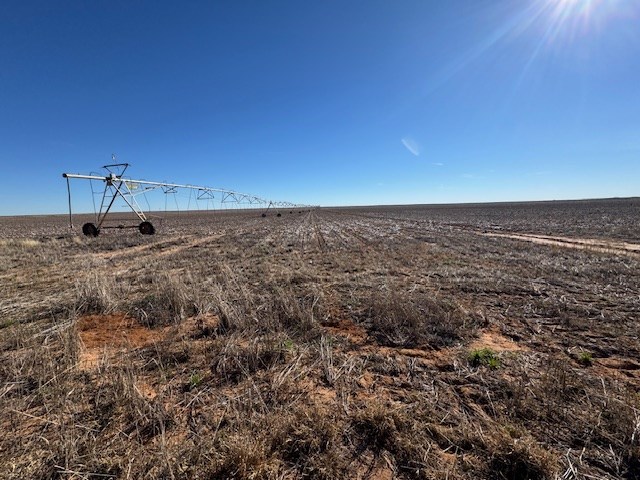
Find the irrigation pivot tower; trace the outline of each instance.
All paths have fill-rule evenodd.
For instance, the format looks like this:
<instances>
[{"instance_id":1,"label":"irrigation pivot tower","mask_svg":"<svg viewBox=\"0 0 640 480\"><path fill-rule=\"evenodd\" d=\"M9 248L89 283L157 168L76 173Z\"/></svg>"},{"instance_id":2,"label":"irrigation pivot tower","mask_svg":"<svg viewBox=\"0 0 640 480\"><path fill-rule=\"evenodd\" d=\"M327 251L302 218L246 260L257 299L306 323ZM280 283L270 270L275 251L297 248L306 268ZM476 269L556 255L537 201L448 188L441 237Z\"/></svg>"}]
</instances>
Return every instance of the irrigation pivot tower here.
<instances>
[{"instance_id":1,"label":"irrigation pivot tower","mask_svg":"<svg viewBox=\"0 0 640 480\"><path fill-rule=\"evenodd\" d=\"M70 179L77 179L104 182L104 188L101 194L100 208L96 210L94 204L95 222L85 223L82 228L83 235L97 237L102 229L111 228L136 228L144 235L154 235L155 227L149 220L135 197L160 188L165 194L175 193L181 189L196 191L197 199L213 199L215 195L219 195L222 203L231 203L249 205L249 208L267 207L262 214L264 218L269 208L309 208L309 206L283 201L271 201L255 195L242 193L231 190L186 184L179 184L132 179L124 176L124 173L130 165L126 163L115 163L101 167L107 171L105 175L92 174L88 175L67 173L61 174L67 182L70 227L73 228L72 217ZM125 203L141 222L135 225L106 226L104 223L117 198L122 198Z\"/></svg>"}]
</instances>

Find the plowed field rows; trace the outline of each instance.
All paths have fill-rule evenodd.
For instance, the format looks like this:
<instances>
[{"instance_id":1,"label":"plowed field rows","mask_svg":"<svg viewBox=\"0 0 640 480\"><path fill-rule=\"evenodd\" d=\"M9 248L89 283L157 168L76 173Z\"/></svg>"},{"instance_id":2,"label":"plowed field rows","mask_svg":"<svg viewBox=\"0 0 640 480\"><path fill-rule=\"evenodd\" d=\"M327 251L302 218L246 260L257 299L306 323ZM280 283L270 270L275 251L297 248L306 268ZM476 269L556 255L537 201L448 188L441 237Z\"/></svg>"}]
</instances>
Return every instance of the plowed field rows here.
<instances>
[{"instance_id":1,"label":"plowed field rows","mask_svg":"<svg viewBox=\"0 0 640 480\"><path fill-rule=\"evenodd\" d=\"M0 431L0 478L534 478L640 478L640 199L614 200L526 204L342 208L273 212L182 212L153 217L158 234L144 237L134 229L104 231L95 239L69 230L66 216L0 218ZM77 227L90 216L76 218Z\"/></svg>"}]
</instances>

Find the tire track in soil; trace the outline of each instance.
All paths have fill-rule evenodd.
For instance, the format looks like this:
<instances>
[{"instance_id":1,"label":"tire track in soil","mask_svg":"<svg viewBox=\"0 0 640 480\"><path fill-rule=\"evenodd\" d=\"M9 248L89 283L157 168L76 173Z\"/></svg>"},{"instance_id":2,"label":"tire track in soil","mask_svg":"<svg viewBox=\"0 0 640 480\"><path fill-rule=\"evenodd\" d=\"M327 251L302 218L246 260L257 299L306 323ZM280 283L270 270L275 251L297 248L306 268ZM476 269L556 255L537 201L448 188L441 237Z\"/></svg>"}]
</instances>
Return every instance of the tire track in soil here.
<instances>
[{"instance_id":1,"label":"tire track in soil","mask_svg":"<svg viewBox=\"0 0 640 480\"><path fill-rule=\"evenodd\" d=\"M122 256L133 255L139 253L143 253L146 251L153 249L161 249L165 246L176 244L187 237L181 237L177 238L173 237L168 239L159 240L143 244L130 247L125 247L121 249L111 250L104 252L97 252L89 254L94 258L110 259L117 255L118 256ZM77 255L75 257L86 257L85 252Z\"/></svg>"},{"instance_id":2,"label":"tire track in soil","mask_svg":"<svg viewBox=\"0 0 640 480\"><path fill-rule=\"evenodd\" d=\"M324 253L327 249L327 244L325 240L324 236L318 224L318 217L314 212L312 217L313 227L315 233L315 237L318 244L319 249Z\"/></svg>"},{"instance_id":3,"label":"tire track in soil","mask_svg":"<svg viewBox=\"0 0 640 480\"><path fill-rule=\"evenodd\" d=\"M328 225L332 232L347 249L351 249L355 247L352 237L354 237L353 231L346 227L345 223L342 218L341 221L336 220L331 218L331 213L326 212L322 217L323 223L324 221ZM356 240L359 239L355 236Z\"/></svg>"},{"instance_id":4,"label":"tire track in soil","mask_svg":"<svg viewBox=\"0 0 640 480\"><path fill-rule=\"evenodd\" d=\"M215 235L197 236L193 235L154 242L148 244L131 247L125 249L106 252L100 252L89 255L92 257L105 260L109 262L122 261L130 261L134 262L146 259L150 257L162 257L177 254L185 250L203 245L214 241L224 236L224 231Z\"/></svg>"},{"instance_id":5,"label":"tire track in soil","mask_svg":"<svg viewBox=\"0 0 640 480\"><path fill-rule=\"evenodd\" d=\"M345 238L340 232L342 228L335 220L329 219L327 215L324 215L322 218L324 223L326 224L329 229L329 234L333 236L337 241L341 245L339 247L347 250L351 248L349 244Z\"/></svg>"},{"instance_id":6,"label":"tire track in soil","mask_svg":"<svg viewBox=\"0 0 640 480\"><path fill-rule=\"evenodd\" d=\"M310 225L311 219L311 212L307 212L296 232L297 241L300 245L300 250L305 253L305 247L306 239L308 236L308 230L307 226Z\"/></svg>"},{"instance_id":7,"label":"tire track in soil","mask_svg":"<svg viewBox=\"0 0 640 480\"><path fill-rule=\"evenodd\" d=\"M533 234L484 232L475 231L477 234L488 237L513 239L540 245L553 246L577 250L590 251L602 253L617 254L636 256L640 256L640 244L635 244L626 242L610 241L598 239L559 237Z\"/></svg>"},{"instance_id":8,"label":"tire track in soil","mask_svg":"<svg viewBox=\"0 0 640 480\"><path fill-rule=\"evenodd\" d=\"M200 238L196 238L184 244L171 247L156 253L158 256L162 256L173 255L180 253L185 250L192 248L201 246L219 239L224 236L224 233L219 233L221 234L210 235Z\"/></svg>"}]
</instances>

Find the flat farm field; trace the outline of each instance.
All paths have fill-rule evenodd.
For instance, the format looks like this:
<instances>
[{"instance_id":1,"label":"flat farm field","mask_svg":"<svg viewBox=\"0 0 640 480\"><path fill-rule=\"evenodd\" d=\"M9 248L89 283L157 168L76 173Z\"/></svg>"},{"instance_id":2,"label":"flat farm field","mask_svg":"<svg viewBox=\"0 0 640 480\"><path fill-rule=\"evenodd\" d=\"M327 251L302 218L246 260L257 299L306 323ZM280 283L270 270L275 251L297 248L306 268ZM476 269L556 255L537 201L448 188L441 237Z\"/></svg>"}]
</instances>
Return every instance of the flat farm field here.
<instances>
[{"instance_id":1,"label":"flat farm field","mask_svg":"<svg viewBox=\"0 0 640 480\"><path fill-rule=\"evenodd\" d=\"M169 213L155 220L157 234L145 237L134 230L106 230L94 239L69 230L66 216L0 217L0 478L138 478L201 479L225 478L494 479L640 479L640 198L591 201L474 205L327 208L262 217L258 211Z\"/></svg>"}]
</instances>

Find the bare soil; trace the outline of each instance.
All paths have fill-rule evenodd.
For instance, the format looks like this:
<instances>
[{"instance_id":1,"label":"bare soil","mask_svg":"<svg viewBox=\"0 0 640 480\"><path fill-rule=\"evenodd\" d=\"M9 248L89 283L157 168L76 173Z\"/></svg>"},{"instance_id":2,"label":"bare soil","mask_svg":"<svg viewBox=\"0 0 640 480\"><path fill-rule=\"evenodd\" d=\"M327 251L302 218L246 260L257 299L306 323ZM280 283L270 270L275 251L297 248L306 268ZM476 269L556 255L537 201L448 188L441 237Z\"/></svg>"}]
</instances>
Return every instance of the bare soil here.
<instances>
[{"instance_id":1,"label":"bare soil","mask_svg":"<svg viewBox=\"0 0 640 480\"><path fill-rule=\"evenodd\" d=\"M286 211L263 218L255 211L175 212L153 219L158 234L144 237L134 229L105 230L98 238L86 238L76 231L89 216L75 218L76 230L69 231L67 216L0 217L0 445L0 478L448 478L453 479L640 478L640 199L476 205L365 207ZM122 214L114 224L132 223Z\"/></svg>"}]
</instances>

